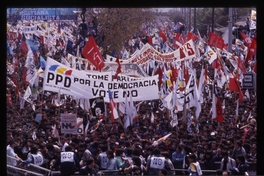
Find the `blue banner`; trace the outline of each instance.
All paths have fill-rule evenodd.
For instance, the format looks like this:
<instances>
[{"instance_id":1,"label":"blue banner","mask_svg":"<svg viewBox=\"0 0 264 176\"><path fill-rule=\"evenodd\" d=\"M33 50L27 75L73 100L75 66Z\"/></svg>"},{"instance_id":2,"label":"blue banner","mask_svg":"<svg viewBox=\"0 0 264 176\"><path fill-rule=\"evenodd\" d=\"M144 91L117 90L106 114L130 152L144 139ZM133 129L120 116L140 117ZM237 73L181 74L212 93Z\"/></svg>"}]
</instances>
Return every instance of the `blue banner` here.
<instances>
[{"instance_id":1,"label":"blue banner","mask_svg":"<svg viewBox=\"0 0 264 176\"><path fill-rule=\"evenodd\" d=\"M7 8L7 19L8 21L21 20L25 20L30 21L28 20L33 20L37 21L38 20L77 20L77 16L78 14L73 12L73 11L77 11L77 8Z\"/></svg>"}]
</instances>

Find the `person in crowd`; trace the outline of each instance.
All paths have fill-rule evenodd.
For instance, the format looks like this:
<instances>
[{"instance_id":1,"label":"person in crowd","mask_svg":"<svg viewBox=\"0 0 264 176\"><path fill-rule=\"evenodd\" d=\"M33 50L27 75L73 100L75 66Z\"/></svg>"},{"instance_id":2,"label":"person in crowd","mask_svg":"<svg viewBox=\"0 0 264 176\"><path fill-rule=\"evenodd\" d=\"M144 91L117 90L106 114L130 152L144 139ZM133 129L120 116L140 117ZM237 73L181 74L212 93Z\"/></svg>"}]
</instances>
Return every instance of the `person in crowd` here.
<instances>
[{"instance_id":1,"label":"person in crowd","mask_svg":"<svg viewBox=\"0 0 264 176\"><path fill-rule=\"evenodd\" d=\"M115 153L111 150L107 150L106 155L107 153L107 159L106 170L114 171L116 172L107 173L107 175L116 175L118 173L117 170L117 165L116 160L114 154Z\"/></svg>"},{"instance_id":2,"label":"person in crowd","mask_svg":"<svg viewBox=\"0 0 264 176\"><path fill-rule=\"evenodd\" d=\"M230 156L234 159L238 158L236 157L240 155L241 155L245 157L246 159L246 152L243 146L242 145L241 141L237 141L235 144L235 146L233 150L232 156Z\"/></svg>"},{"instance_id":3,"label":"person in crowd","mask_svg":"<svg viewBox=\"0 0 264 176\"><path fill-rule=\"evenodd\" d=\"M202 166L203 166L202 169L205 170L213 170L217 169L215 167L215 163L213 159L213 155L212 151L207 151L205 154L204 162ZM211 175L214 173L210 172L203 172L203 175Z\"/></svg>"},{"instance_id":4,"label":"person in crowd","mask_svg":"<svg viewBox=\"0 0 264 176\"><path fill-rule=\"evenodd\" d=\"M37 146L33 145L27 156L27 158L28 159L24 160L20 163L22 167L23 166L28 165L30 163L34 164L39 166L43 164L43 161L44 159L41 153L38 149Z\"/></svg>"},{"instance_id":5,"label":"person in crowd","mask_svg":"<svg viewBox=\"0 0 264 176\"><path fill-rule=\"evenodd\" d=\"M94 159L95 157L96 159L98 152L98 148L99 144L98 141L93 141L91 145L88 145L87 149L90 151Z\"/></svg>"},{"instance_id":6,"label":"person in crowd","mask_svg":"<svg viewBox=\"0 0 264 176\"><path fill-rule=\"evenodd\" d=\"M141 163L141 159L137 156L134 156L132 159L132 165L131 165L128 167L124 168L124 174L129 174L133 175L137 174L135 175L139 174L142 175L147 173L147 170L145 166ZM136 171L138 170L134 168L139 168L139 173Z\"/></svg>"},{"instance_id":7,"label":"person in crowd","mask_svg":"<svg viewBox=\"0 0 264 176\"><path fill-rule=\"evenodd\" d=\"M220 172L227 171L229 173L231 173L231 171L235 166L236 168L236 162L233 158L229 157L229 156L227 151L223 151L222 154L223 157L220 164L220 169L219 167Z\"/></svg>"},{"instance_id":8,"label":"person in crowd","mask_svg":"<svg viewBox=\"0 0 264 176\"><path fill-rule=\"evenodd\" d=\"M124 150L120 148L118 148L115 153L115 158L117 166L118 171L119 170L122 170L130 165L128 158L127 159L124 155Z\"/></svg>"},{"instance_id":9,"label":"person in crowd","mask_svg":"<svg viewBox=\"0 0 264 176\"><path fill-rule=\"evenodd\" d=\"M190 163L188 168L188 172L193 175L203 175L203 173L201 169L200 164L196 159L196 155L192 153L191 152L188 156L189 163Z\"/></svg>"},{"instance_id":10,"label":"person in crowd","mask_svg":"<svg viewBox=\"0 0 264 176\"><path fill-rule=\"evenodd\" d=\"M62 176L70 176L74 174L75 172L76 171L80 169L80 166L78 158L76 154L72 151L72 147L70 146L66 146L65 151L66 152L61 152L59 157L56 160L51 167L52 171L53 170L58 167L60 167L59 168L61 175Z\"/></svg>"},{"instance_id":11,"label":"person in crowd","mask_svg":"<svg viewBox=\"0 0 264 176\"><path fill-rule=\"evenodd\" d=\"M172 161L175 169L182 169L184 157L184 154L182 150L182 146L180 145L179 144L176 148L176 149L172 154ZM176 175L181 174L181 171L175 171Z\"/></svg>"},{"instance_id":12,"label":"person in crowd","mask_svg":"<svg viewBox=\"0 0 264 176\"><path fill-rule=\"evenodd\" d=\"M144 157L142 155L142 147L140 146L139 148L138 144L134 149L132 153L133 156L136 156L140 158L141 159L141 163L144 165L146 165L146 161Z\"/></svg>"},{"instance_id":13,"label":"person in crowd","mask_svg":"<svg viewBox=\"0 0 264 176\"><path fill-rule=\"evenodd\" d=\"M17 144L15 141L11 139L8 144L6 149L7 157L7 164L11 165L12 166L17 166L18 163L16 162L20 162L24 161L14 152L14 149Z\"/></svg>"},{"instance_id":14,"label":"person in crowd","mask_svg":"<svg viewBox=\"0 0 264 176\"><path fill-rule=\"evenodd\" d=\"M108 149L108 146L107 145L103 145L101 148L101 153L99 153L97 158L97 162L99 166L100 170L105 170L107 166L108 158L107 160L107 155L106 153Z\"/></svg>"},{"instance_id":15,"label":"person in crowd","mask_svg":"<svg viewBox=\"0 0 264 176\"><path fill-rule=\"evenodd\" d=\"M165 160L169 163L170 167L170 171L168 171L168 174L171 175L175 175L175 173L174 169L175 169L173 164L169 156L169 155L168 151L163 151L162 153L161 151L161 156L165 158Z\"/></svg>"},{"instance_id":16,"label":"person in crowd","mask_svg":"<svg viewBox=\"0 0 264 176\"><path fill-rule=\"evenodd\" d=\"M81 167L80 172L79 170L79 175L97 175L99 170L99 166L95 163L94 159L92 157L88 159L85 164L86 164L85 166Z\"/></svg>"},{"instance_id":17,"label":"person in crowd","mask_svg":"<svg viewBox=\"0 0 264 176\"><path fill-rule=\"evenodd\" d=\"M189 167L189 163L190 165L189 161L188 156L191 152L192 154L192 149L188 146L186 144L183 148L184 157L183 164L182 168L184 169L188 169ZM184 175L185 174L189 173L187 171L183 171Z\"/></svg>"},{"instance_id":18,"label":"person in crowd","mask_svg":"<svg viewBox=\"0 0 264 176\"><path fill-rule=\"evenodd\" d=\"M167 169L165 170L169 171L171 170L171 166L169 162L164 158L166 157L162 157L159 149L157 148L154 149L152 154L154 154L147 160L147 164L146 167L148 171L148 174L153 175L158 175L159 170L163 169Z\"/></svg>"},{"instance_id":19,"label":"person in crowd","mask_svg":"<svg viewBox=\"0 0 264 176\"><path fill-rule=\"evenodd\" d=\"M38 166L42 166L44 161L43 155L41 153L38 149L37 146L33 145L31 148L30 152L28 154L27 159L22 161L20 164L22 167L28 166L30 163ZM42 170L38 168L33 166L29 166L31 171L36 171L34 172L41 173L42 171Z\"/></svg>"},{"instance_id":20,"label":"person in crowd","mask_svg":"<svg viewBox=\"0 0 264 176\"><path fill-rule=\"evenodd\" d=\"M248 165L249 164L245 163L245 157L242 155L238 155L236 159L237 165L237 167L232 168L231 171L232 175L245 175L248 170Z\"/></svg>"},{"instance_id":21,"label":"person in crowd","mask_svg":"<svg viewBox=\"0 0 264 176\"><path fill-rule=\"evenodd\" d=\"M216 151L216 153L213 158L215 162L220 162L222 159L222 152L221 148L218 147Z\"/></svg>"},{"instance_id":22,"label":"person in crowd","mask_svg":"<svg viewBox=\"0 0 264 176\"><path fill-rule=\"evenodd\" d=\"M251 150L250 154L249 152L249 157L248 161L251 162L252 162L256 163L257 161L257 151L256 147L252 147Z\"/></svg>"},{"instance_id":23,"label":"person in crowd","mask_svg":"<svg viewBox=\"0 0 264 176\"><path fill-rule=\"evenodd\" d=\"M92 157L93 159L93 156L89 149L87 148L85 148L81 158L80 163L81 166L85 166L86 165L85 162Z\"/></svg>"},{"instance_id":24,"label":"person in crowd","mask_svg":"<svg viewBox=\"0 0 264 176\"><path fill-rule=\"evenodd\" d=\"M25 144L22 148L23 158L21 159L25 160L26 159L28 154L31 149L31 147L33 143L32 139L27 139L26 143Z\"/></svg>"}]
</instances>

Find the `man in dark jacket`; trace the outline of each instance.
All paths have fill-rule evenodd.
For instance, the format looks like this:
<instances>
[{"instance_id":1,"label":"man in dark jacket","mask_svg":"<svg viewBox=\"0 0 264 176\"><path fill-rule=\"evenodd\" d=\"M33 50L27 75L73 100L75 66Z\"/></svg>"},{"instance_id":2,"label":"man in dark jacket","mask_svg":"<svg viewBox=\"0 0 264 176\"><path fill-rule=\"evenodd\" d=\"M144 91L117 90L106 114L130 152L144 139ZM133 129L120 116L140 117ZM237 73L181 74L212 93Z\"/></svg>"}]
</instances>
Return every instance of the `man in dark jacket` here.
<instances>
[{"instance_id":1,"label":"man in dark jacket","mask_svg":"<svg viewBox=\"0 0 264 176\"><path fill-rule=\"evenodd\" d=\"M92 157L90 158L86 161L86 166L83 166L80 170L79 175L89 175L87 174L92 175L97 175L97 174L99 170L99 166L96 164L95 163L93 158Z\"/></svg>"},{"instance_id":2,"label":"man in dark jacket","mask_svg":"<svg viewBox=\"0 0 264 176\"><path fill-rule=\"evenodd\" d=\"M65 152L61 152L60 156L59 156L51 167L52 170L59 166L60 172L61 172L61 176L70 176L74 174L76 170L79 170L80 168L79 160L76 154L72 151L72 147L70 145L65 147Z\"/></svg>"}]
</instances>

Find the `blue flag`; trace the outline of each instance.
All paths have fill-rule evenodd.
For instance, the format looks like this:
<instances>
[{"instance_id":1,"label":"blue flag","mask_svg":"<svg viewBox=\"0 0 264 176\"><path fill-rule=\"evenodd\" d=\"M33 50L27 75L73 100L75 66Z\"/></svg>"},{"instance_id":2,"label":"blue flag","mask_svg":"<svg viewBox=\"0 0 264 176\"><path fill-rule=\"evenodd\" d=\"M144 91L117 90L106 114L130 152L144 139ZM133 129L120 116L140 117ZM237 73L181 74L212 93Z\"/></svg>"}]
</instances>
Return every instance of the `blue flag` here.
<instances>
[{"instance_id":1,"label":"blue flag","mask_svg":"<svg viewBox=\"0 0 264 176\"><path fill-rule=\"evenodd\" d=\"M46 64L46 60L41 56L40 57L40 67L43 69L45 69Z\"/></svg>"}]
</instances>

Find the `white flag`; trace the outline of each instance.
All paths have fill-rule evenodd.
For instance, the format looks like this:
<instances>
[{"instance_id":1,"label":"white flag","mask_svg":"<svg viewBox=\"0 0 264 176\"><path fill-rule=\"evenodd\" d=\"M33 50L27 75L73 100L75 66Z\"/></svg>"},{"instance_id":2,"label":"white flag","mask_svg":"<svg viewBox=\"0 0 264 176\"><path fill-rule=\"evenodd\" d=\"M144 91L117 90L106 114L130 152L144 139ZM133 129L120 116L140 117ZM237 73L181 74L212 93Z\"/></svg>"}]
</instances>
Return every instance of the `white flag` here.
<instances>
[{"instance_id":1,"label":"white flag","mask_svg":"<svg viewBox=\"0 0 264 176\"><path fill-rule=\"evenodd\" d=\"M245 94L245 95L248 99L249 101L250 99L250 95L248 89L246 89Z\"/></svg>"}]
</instances>

